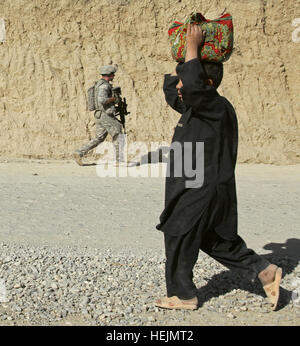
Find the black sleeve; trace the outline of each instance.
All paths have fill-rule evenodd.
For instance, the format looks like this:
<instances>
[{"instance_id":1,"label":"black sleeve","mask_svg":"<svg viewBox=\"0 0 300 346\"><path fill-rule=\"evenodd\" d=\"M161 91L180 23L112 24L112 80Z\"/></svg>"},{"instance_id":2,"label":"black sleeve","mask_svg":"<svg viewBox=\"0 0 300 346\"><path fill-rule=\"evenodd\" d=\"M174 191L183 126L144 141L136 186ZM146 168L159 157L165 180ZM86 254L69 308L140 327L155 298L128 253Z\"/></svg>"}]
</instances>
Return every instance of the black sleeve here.
<instances>
[{"instance_id":1,"label":"black sleeve","mask_svg":"<svg viewBox=\"0 0 300 346\"><path fill-rule=\"evenodd\" d=\"M165 96L166 102L176 111L182 114L183 112L183 103L180 99L177 92L176 86L179 80L180 79L176 76L171 76L170 74L166 74L164 80L163 89Z\"/></svg>"},{"instance_id":2,"label":"black sleeve","mask_svg":"<svg viewBox=\"0 0 300 346\"><path fill-rule=\"evenodd\" d=\"M191 106L194 111L205 117L213 119L219 119L223 114L224 110L224 106L220 100L219 95L214 87L206 84L205 81L207 78L206 74L199 59L193 59L181 65L177 65L177 73L183 84L181 91L183 97L183 101L187 106Z\"/></svg>"}]
</instances>

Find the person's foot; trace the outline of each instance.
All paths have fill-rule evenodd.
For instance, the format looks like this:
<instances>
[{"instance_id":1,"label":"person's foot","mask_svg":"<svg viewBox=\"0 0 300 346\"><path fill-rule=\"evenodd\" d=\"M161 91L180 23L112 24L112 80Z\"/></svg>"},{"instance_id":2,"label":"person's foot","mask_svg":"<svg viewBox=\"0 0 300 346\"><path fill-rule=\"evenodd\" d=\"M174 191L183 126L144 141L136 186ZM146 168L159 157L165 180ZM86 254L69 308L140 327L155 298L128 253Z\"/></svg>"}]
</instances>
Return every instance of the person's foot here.
<instances>
[{"instance_id":1,"label":"person's foot","mask_svg":"<svg viewBox=\"0 0 300 346\"><path fill-rule=\"evenodd\" d=\"M270 264L266 269L259 273L258 277L260 280L263 286L267 285L273 282L275 277L276 271L278 267L276 265L272 264Z\"/></svg>"},{"instance_id":2,"label":"person's foot","mask_svg":"<svg viewBox=\"0 0 300 346\"><path fill-rule=\"evenodd\" d=\"M176 295L171 297L166 297L156 300L155 305L158 307L168 309L175 309L192 310L196 310L198 307L198 298L196 297L193 298L188 300L183 300L179 299Z\"/></svg>"},{"instance_id":3,"label":"person's foot","mask_svg":"<svg viewBox=\"0 0 300 346\"><path fill-rule=\"evenodd\" d=\"M180 299L183 304L190 305L198 305L198 299L199 298L195 297L194 298L186 300Z\"/></svg>"},{"instance_id":4,"label":"person's foot","mask_svg":"<svg viewBox=\"0 0 300 346\"><path fill-rule=\"evenodd\" d=\"M76 152L74 153L73 153L72 157L76 162L79 166L83 166L82 159L81 155L77 152Z\"/></svg>"},{"instance_id":5,"label":"person's foot","mask_svg":"<svg viewBox=\"0 0 300 346\"><path fill-rule=\"evenodd\" d=\"M266 269L259 273L258 277L260 280L263 286L263 288L267 296L268 300L271 305L272 310L276 310L277 304L278 304L280 289L280 284L282 276L282 269L276 266L277 265L270 264Z\"/></svg>"}]
</instances>

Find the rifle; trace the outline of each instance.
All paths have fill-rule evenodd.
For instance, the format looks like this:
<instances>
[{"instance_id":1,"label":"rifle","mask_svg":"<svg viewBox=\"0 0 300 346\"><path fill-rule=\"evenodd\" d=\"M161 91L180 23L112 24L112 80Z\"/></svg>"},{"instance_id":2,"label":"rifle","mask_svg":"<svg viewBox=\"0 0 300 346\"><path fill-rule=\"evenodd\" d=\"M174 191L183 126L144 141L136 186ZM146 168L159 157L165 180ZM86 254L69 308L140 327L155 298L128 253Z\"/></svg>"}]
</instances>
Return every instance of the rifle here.
<instances>
[{"instance_id":1,"label":"rifle","mask_svg":"<svg viewBox=\"0 0 300 346\"><path fill-rule=\"evenodd\" d=\"M122 100L121 93L121 88L119 87L114 87L113 90L113 94L117 101L116 102L116 113L117 117L119 114L120 118L120 122L122 123L124 129L124 133L126 134L125 125L125 116L131 113L127 111L127 105L126 98L123 98Z\"/></svg>"}]
</instances>

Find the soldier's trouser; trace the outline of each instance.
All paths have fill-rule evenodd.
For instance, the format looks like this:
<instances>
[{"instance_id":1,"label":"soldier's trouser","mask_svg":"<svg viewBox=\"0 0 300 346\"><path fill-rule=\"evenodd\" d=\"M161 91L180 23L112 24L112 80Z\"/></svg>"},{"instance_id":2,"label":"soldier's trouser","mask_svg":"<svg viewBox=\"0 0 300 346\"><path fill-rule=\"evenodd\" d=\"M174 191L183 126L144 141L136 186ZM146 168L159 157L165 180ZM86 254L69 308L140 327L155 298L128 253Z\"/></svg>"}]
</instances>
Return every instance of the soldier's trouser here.
<instances>
[{"instance_id":1,"label":"soldier's trouser","mask_svg":"<svg viewBox=\"0 0 300 346\"><path fill-rule=\"evenodd\" d=\"M182 236L174 236L164 233L165 241L166 260L165 269L167 297L177 296L181 299L190 299L197 296L197 289L193 281L193 269L198 258L199 250L203 251L216 260L228 268L239 272L242 274L248 274L251 278L255 277L270 264L269 262L257 254L253 250L248 249L242 238L238 236L235 240L226 240L222 238L212 229L206 228L205 219L202 219L199 224L190 231Z\"/></svg>"},{"instance_id":2,"label":"soldier's trouser","mask_svg":"<svg viewBox=\"0 0 300 346\"><path fill-rule=\"evenodd\" d=\"M112 137L115 150L116 159L118 162L120 155L120 147L118 138L119 134L122 134L122 126L119 121L115 118L110 116L105 113L101 113L98 111L95 112L95 117L96 137L76 151L82 156L86 155L89 151L96 147L105 140L109 133Z\"/></svg>"}]
</instances>

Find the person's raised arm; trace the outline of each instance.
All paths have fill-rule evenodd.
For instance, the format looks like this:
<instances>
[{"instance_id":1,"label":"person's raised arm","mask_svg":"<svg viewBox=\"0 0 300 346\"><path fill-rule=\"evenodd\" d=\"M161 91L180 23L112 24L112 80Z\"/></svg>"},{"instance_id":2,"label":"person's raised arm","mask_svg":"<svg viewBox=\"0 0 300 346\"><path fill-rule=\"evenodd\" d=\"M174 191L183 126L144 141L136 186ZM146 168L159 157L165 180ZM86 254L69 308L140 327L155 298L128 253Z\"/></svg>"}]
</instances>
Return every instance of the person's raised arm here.
<instances>
[{"instance_id":1,"label":"person's raised arm","mask_svg":"<svg viewBox=\"0 0 300 346\"><path fill-rule=\"evenodd\" d=\"M207 110L211 109L214 98L218 95L215 88L207 82L208 78L199 58L199 52L204 40L205 35L200 26L188 24L187 29L186 42L187 46L185 60L184 64L177 66L177 73L183 84L181 91L183 102L187 105L192 107L196 110Z\"/></svg>"}]
</instances>

